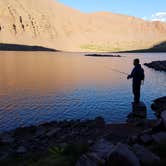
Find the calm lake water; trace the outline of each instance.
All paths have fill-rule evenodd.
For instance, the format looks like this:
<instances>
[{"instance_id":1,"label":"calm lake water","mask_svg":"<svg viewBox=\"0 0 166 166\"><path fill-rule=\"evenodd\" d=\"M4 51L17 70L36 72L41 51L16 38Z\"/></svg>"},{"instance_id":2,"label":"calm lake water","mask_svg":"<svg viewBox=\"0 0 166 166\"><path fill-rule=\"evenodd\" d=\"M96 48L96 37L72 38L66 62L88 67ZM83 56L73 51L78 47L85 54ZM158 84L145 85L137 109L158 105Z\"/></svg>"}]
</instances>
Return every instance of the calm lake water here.
<instances>
[{"instance_id":1,"label":"calm lake water","mask_svg":"<svg viewBox=\"0 0 166 166\"><path fill-rule=\"evenodd\" d=\"M55 120L64 120L79 119L83 120L88 119L93 119L98 116L104 117L107 122L117 123L120 122L125 122L127 114L131 111L132 94L131 87L131 81L127 80L125 75L114 71L111 69L116 69L128 73L133 69L132 62L134 58L140 58L142 63L149 62L153 60L166 60L166 53L124 53L122 58L101 57L86 57L81 53L61 53L39 52L0 52L0 131L10 130L19 127L27 126ZM142 100L148 105L148 118L155 118L150 107L153 99L166 95L166 73L153 70L144 66L146 77L145 83L142 88Z\"/></svg>"}]
</instances>

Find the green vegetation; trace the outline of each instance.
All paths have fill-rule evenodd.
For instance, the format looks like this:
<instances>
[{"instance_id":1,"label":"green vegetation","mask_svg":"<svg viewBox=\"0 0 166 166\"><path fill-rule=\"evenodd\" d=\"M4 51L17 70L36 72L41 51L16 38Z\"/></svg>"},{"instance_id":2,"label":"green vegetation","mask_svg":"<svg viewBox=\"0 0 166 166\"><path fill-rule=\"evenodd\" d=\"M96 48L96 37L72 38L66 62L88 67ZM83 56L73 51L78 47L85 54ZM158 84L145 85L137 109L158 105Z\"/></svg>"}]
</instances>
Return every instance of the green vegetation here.
<instances>
[{"instance_id":1,"label":"green vegetation","mask_svg":"<svg viewBox=\"0 0 166 166\"><path fill-rule=\"evenodd\" d=\"M26 156L15 156L9 159L8 159L1 161L0 160L0 165L4 165L8 166L12 165L21 166L23 165L28 166L71 166L75 165L77 160L79 159L81 155L87 152L89 147L88 144L81 144L77 143L79 144L72 144L64 146L63 148L58 146L50 148L47 152L43 153L42 152L40 153L30 154Z\"/></svg>"},{"instance_id":2,"label":"green vegetation","mask_svg":"<svg viewBox=\"0 0 166 166\"><path fill-rule=\"evenodd\" d=\"M91 43L82 45L79 47L83 50L101 52L165 52L166 50L166 42L158 43L155 45L154 46L154 42L147 42L143 41L139 40L141 41L134 41L126 42L126 41L110 43L109 42L101 44L97 44Z\"/></svg>"},{"instance_id":3,"label":"green vegetation","mask_svg":"<svg viewBox=\"0 0 166 166\"><path fill-rule=\"evenodd\" d=\"M121 51L121 48L120 48L116 46L106 45L102 44L104 45L100 44L102 45L92 44L84 44L86 45L82 45L80 48L84 50L93 51L104 51L105 53L105 51L109 52L113 51L111 52L116 52Z\"/></svg>"}]
</instances>

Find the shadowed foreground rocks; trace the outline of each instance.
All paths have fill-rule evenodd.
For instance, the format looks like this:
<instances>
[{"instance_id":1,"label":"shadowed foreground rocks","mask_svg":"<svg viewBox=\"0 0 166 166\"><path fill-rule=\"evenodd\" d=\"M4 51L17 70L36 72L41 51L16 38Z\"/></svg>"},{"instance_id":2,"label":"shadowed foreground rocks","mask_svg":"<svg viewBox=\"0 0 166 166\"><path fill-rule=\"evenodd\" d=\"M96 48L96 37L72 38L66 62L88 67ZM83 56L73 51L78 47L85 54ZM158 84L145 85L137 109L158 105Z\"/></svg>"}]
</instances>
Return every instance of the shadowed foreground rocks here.
<instances>
[{"instance_id":1,"label":"shadowed foreground rocks","mask_svg":"<svg viewBox=\"0 0 166 166\"><path fill-rule=\"evenodd\" d=\"M135 135L131 136L128 137L127 142L115 143L110 142L106 139L101 139L94 143L94 144L87 154L84 154L77 162L76 166L97 166L101 165L106 166L121 166L125 164L127 166L164 166L166 163L165 157L166 153L166 119L165 114L166 116L166 110L164 113L164 117L160 117L152 127L142 131Z\"/></svg>"},{"instance_id":2,"label":"shadowed foreground rocks","mask_svg":"<svg viewBox=\"0 0 166 166\"><path fill-rule=\"evenodd\" d=\"M158 117L157 121L150 127L146 129L141 131L135 135L129 136L126 143L122 141L119 143L114 143L110 142L109 143L107 139L101 139L101 140L94 143L94 144L88 153L83 155L78 161L76 165L77 166L91 166L89 165L97 166L101 165L106 166L121 166L125 164L127 166L158 166L162 165L162 166L166 165L166 158L165 160L166 152L166 106L166 98L164 97L163 97L158 99L154 100L153 107L160 112L157 117ZM135 120L132 122L137 125L140 123L135 123ZM95 160L94 158L95 155Z\"/></svg>"},{"instance_id":3,"label":"shadowed foreground rocks","mask_svg":"<svg viewBox=\"0 0 166 166\"><path fill-rule=\"evenodd\" d=\"M125 164L127 166L165 166L166 162L165 156L166 154L166 112L164 109L157 117L159 119L151 121L145 119L143 120L139 119L139 123L132 122L124 124L106 124L103 118L99 117L94 120L88 120L83 122L78 120L76 121L53 122L31 127L21 128L8 132L2 133L0 135L0 165L10 165L11 163L14 165L31 165L35 166L39 165L74 166L120 166ZM72 144L78 145L83 144L87 146L86 151L79 151L72 148ZM40 154L33 159L30 158L31 163L28 163L26 156L28 155L35 156L36 153ZM165 103L165 98L161 98L154 101L158 103ZM66 147L70 147L66 150L75 155L63 156L67 154L65 151ZM48 153L51 148L51 157L48 158ZM22 159L19 163L15 163L19 157ZM71 164L68 163L73 157L75 159ZM36 164L39 159L41 161ZM58 160L58 164L54 160ZM68 162L65 165L64 162Z\"/></svg>"}]
</instances>

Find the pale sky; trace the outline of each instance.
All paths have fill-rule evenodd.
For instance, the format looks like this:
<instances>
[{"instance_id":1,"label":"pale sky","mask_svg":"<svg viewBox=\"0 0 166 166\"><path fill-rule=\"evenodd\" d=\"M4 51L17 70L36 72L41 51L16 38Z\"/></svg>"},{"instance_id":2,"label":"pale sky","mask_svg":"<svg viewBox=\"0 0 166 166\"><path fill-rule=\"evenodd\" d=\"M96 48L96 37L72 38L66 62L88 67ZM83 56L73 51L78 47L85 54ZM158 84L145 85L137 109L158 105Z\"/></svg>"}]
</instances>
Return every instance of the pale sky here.
<instances>
[{"instance_id":1,"label":"pale sky","mask_svg":"<svg viewBox=\"0 0 166 166\"><path fill-rule=\"evenodd\" d=\"M61 2L67 5L79 10L83 12L89 12L104 11L108 11L116 13L125 14L132 16L137 16L135 17L143 18L149 20L155 20L166 21L166 0L59 0L59 2Z\"/></svg>"}]
</instances>

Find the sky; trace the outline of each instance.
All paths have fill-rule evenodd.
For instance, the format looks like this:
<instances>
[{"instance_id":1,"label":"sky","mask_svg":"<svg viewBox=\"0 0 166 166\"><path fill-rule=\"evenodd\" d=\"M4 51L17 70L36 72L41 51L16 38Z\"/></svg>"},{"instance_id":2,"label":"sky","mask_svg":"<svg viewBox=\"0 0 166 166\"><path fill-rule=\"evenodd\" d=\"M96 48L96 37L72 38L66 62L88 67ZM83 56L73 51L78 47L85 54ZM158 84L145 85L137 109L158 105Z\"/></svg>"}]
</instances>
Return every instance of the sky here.
<instances>
[{"instance_id":1,"label":"sky","mask_svg":"<svg viewBox=\"0 0 166 166\"><path fill-rule=\"evenodd\" d=\"M107 11L111 11L109 12L124 14L141 18L148 20L155 20L166 21L166 0L59 0L59 2L61 2L67 5L79 10L83 12L88 12Z\"/></svg>"}]
</instances>

